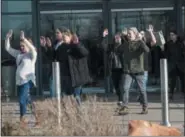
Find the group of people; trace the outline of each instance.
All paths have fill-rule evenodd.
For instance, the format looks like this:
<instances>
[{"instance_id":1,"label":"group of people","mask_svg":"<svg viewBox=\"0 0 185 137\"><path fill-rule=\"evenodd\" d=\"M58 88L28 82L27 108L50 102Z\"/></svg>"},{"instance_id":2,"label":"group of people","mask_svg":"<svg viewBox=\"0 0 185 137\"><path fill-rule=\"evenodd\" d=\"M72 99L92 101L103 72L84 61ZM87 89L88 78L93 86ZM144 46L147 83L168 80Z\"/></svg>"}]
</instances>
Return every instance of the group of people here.
<instances>
[{"instance_id":1,"label":"group of people","mask_svg":"<svg viewBox=\"0 0 185 137\"><path fill-rule=\"evenodd\" d=\"M112 76L112 81L118 97L118 108L117 110L119 114L127 114L128 112L129 92L133 79L136 83L139 89L140 94L139 96L139 100L142 105L142 109L141 113L143 114L147 114L148 112L148 105L146 87L147 83L148 71L148 54L153 45L154 47L156 43L155 35L154 37L153 31L153 27L154 26L150 25L148 31L150 35L150 39L146 40L144 34L138 32L137 28L133 27L126 29L128 30L122 33L123 34L118 33L115 35L112 44L109 44L106 38L108 35L108 31L106 28L103 33L102 47L106 53L109 61L107 65L109 69L108 74Z\"/></svg>"},{"instance_id":2,"label":"group of people","mask_svg":"<svg viewBox=\"0 0 185 137\"><path fill-rule=\"evenodd\" d=\"M129 112L128 106L129 100L129 92L133 79L139 90L139 95L138 100L142 106L141 114L147 114L148 112L147 86L149 63L148 64L149 54L156 45L156 39L153 32L153 26L149 25L147 32L141 31L140 32L134 27L129 28L125 31L120 33L116 33L111 44L108 40L109 31L106 28L102 33L102 37L99 43L100 47L104 53L108 61L105 65L107 69L107 75L111 76L116 93L118 97L118 107L117 112L120 114L128 114ZM42 54L44 54L50 62L50 79L51 83L50 87L52 96L55 96L55 90L52 84L53 83L52 72L52 62L56 61L60 63L61 96L70 95L74 95L79 106L81 103L81 94L83 85L91 81L87 60L88 55L90 51L85 47L76 34L65 28L57 28L55 32L55 40L51 40L51 38L43 36L40 37L40 42ZM20 109L20 117L21 123L25 124L25 117L27 106L31 101L29 91L32 87L36 85L35 69L35 65L37 57L37 51L32 42L31 39L26 38L22 30L20 34L20 50L16 50L10 47L10 41L13 33L12 29L6 34L5 47L9 54L16 58L17 69L16 72L16 83L18 90ZM182 93L185 93L185 43L180 39L175 31L170 31L170 40L164 46L165 48L163 52L164 56L168 59L169 71L169 75L171 79L170 86L170 98L173 98L173 96L176 84L176 77L179 76L181 81ZM35 120L38 120L37 115Z\"/></svg>"},{"instance_id":3,"label":"group of people","mask_svg":"<svg viewBox=\"0 0 185 137\"><path fill-rule=\"evenodd\" d=\"M133 81L134 81L139 91L138 100L142 106L141 114L148 114L148 106L147 91L146 93L148 79L149 65L149 60L150 56L152 56L151 52L158 46L156 38L153 32L153 26L149 25L148 29L145 31L139 31L134 27L129 28L125 31L121 33L117 33L114 37L114 41L110 44L106 39L108 35L108 31L106 28L103 33L102 47L107 55L109 62L106 64L108 69L108 74L106 74L111 76L113 83L115 89L118 97L118 107L117 112L120 114L128 114L129 112L128 106L129 98L129 91ZM160 54L161 58L166 58L168 62L168 72L170 80L170 84L169 99L173 99L174 95L175 87L177 87L176 81L178 76L180 79L181 91L184 97L185 89L185 40L184 40L178 36L176 31L172 30L170 32L170 40L164 44L164 49L160 48Z\"/></svg>"},{"instance_id":4,"label":"group of people","mask_svg":"<svg viewBox=\"0 0 185 137\"><path fill-rule=\"evenodd\" d=\"M56 39L52 42L50 38L48 37L41 36L40 39L40 44L42 47L42 54L46 55L46 56L50 61L50 71L52 71L51 66L52 62L56 61L60 63L60 80L62 89L61 92L62 96L65 95L74 95L79 105L81 104L81 100L80 96L82 91L82 86L87 83L90 82L91 79L89 75L89 71L87 61L87 57L89 53L89 52L85 47L79 40L76 34L75 33L71 33L69 29L63 28L58 28L55 33ZM51 84L50 85L50 92L52 97L57 95L55 91L54 91L52 74L50 73Z\"/></svg>"}]
</instances>

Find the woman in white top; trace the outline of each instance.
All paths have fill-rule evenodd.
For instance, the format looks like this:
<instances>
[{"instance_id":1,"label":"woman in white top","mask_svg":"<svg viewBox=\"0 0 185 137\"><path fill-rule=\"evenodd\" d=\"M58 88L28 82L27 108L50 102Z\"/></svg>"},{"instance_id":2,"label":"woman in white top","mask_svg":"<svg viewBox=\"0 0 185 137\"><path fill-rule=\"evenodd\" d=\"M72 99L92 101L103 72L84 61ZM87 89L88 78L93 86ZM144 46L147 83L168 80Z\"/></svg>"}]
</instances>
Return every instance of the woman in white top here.
<instances>
[{"instance_id":1,"label":"woman in white top","mask_svg":"<svg viewBox=\"0 0 185 137\"><path fill-rule=\"evenodd\" d=\"M5 48L9 54L16 58L16 63L17 67L16 74L16 83L19 97L20 111L20 118L21 124L26 124L25 117L27 106L28 103L31 103L30 100L29 92L30 88L31 88L36 85L35 70L35 65L37 57L37 54L36 49L30 41L25 38L24 33L25 32L21 31L20 38L20 50L16 50L10 47L10 38L12 37L13 31L11 30L7 33L5 43ZM37 121L37 118L36 119Z\"/></svg>"}]
</instances>

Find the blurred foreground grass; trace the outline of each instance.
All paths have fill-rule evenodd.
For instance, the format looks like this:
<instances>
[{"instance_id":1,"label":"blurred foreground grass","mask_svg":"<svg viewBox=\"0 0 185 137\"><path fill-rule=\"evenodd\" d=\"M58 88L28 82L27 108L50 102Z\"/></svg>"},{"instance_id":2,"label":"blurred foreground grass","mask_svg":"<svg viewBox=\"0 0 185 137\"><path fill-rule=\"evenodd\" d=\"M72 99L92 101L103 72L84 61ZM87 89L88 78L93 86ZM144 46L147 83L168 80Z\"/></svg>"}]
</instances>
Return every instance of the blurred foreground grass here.
<instances>
[{"instance_id":1,"label":"blurred foreground grass","mask_svg":"<svg viewBox=\"0 0 185 137\"><path fill-rule=\"evenodd\" d=\"M58 125L58 117L57 100L52 99L48 99L41 101L37 101L35 102L36 110L39 115L39 116L41 123L39 127L35 128L31 127L21 128L19 124L20 123L14 123L13 124L11 114L8 119L5 123L4 123L2 128L1 129L1 135L6 136L34 136L38 135L43 136L121 136L126 135L125 131L124 130L124 125L120 124L117 124L115 118L112 113L108 113L107 111L102 111L96 101L96 97L88 98L88 101L87 101L80 107L77 105L75 99L72 97L67 97L61 100L61 127L59 130Z\"/></svg>"}]
</instances>

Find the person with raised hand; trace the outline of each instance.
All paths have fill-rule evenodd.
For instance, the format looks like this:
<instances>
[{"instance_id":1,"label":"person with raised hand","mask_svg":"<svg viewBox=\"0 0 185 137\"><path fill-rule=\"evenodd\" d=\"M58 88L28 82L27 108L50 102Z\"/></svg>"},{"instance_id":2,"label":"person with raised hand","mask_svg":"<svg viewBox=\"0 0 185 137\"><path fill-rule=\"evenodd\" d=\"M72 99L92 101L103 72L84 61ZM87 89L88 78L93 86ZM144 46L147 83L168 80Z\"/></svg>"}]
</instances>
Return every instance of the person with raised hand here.
<instances>
[{"instance_id":1,"label":"person with raised hand","mask_svg":"<svg viewBox=\"0 0 185 137\"><path fill-rule=\"evenodd\" d=\"M16 72L16 81L17 89L19 97L20 113L20 124L25 126L26 122L27 124L25 117L27 109L27 105L31 102L31 98L30 97L29 92L32 87L36 85L35 69L35 65L37 57L37 54L36 49L30 41L26 39L23 31L20 32L20 50L16 50L11 47L10 44L10 38L12 37L13 31L14 30L9 30L8 34L7 32L5 43L5 47L6 51L16 59L16 63L17 67ZM37 116L36 119L37 120L38 120Z\"/></svg>"}]
</instances>

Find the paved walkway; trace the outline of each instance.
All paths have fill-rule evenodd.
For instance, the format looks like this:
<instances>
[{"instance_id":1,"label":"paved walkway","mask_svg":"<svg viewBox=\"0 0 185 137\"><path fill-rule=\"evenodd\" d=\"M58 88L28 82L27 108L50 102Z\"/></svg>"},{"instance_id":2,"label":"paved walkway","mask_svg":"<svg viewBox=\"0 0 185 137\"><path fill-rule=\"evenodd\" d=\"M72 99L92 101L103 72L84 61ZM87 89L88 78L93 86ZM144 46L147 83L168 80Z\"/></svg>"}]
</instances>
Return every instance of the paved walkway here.
<instances>
[{"instance_id":1,"label":"paved walkway","mask_svg":"<svg viewBox=\"0 0 185 137\"><path fill-rule=\"evenodd\" d=\"M131 94L131 101L129 105L130 110L130 114L125 116L117 116L113 114L113 117L116 117L117 121L117 124L122 124L127 125L128 121L132 119L133 120L147 120L155 122L160 123L162 122L160 96L160 94L154 93L148 95L149 101L149 113L146 115L142 115L138 114L141 112L141 105L140 107L139 103L135 102L136 95L135 94ZM181 94L176 94L175 99L177 101L171 102L170 101L169 108L170 106L169 113L170 121L171 125L176 127L180 129L183 133L184 132L184 128L181 126L184 125L184 100L181 96ZM3 122L7 120L5 119L8 118L11 112L15 114L13 119L12 117L12 119L17 120L19 119L19 110L18 103L13 102L5 103L6 102L2 103L2 120ZM114 95L108 95L108 99L107 102L104 102L103 100L105 96L103 94L99 94L98 97L98 102L97 102L101 108L102 111L110 112L113 113L115 108L116 108L116 96ZM127 130L127 128L123 129L126 130Z\"/></svg>"}]
</instances>

